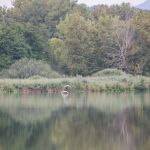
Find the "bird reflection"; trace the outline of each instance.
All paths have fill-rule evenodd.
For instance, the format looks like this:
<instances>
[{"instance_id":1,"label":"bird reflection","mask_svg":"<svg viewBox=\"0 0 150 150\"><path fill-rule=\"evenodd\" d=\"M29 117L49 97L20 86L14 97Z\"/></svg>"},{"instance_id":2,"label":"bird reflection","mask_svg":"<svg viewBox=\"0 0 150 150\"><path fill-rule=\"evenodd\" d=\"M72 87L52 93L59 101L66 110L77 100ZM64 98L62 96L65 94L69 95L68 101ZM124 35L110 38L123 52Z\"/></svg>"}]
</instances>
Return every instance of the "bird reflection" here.
<instances>
[{"instance_id":1,"label":"bird reflection","mask_svg":"<svg viewBox=\"0 0 150 150\"><path fill-rule=\"evenodd\" d=\"M62 88L64 89L61 91L62 98L63 96L64 104L65 106L69 106L70 102L70 98L71 86L70 85L66 85Z\"/></svg>"}]
</instances>

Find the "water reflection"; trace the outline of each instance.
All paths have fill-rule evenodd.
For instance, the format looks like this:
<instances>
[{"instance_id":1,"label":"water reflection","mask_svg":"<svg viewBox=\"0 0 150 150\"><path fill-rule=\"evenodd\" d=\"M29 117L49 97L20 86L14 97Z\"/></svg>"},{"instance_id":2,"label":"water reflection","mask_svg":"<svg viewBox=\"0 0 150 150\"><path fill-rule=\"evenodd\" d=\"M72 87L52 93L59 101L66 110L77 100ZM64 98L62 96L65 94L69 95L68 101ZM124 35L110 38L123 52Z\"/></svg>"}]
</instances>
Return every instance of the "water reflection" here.
<instances>
[{"instance_id":1,"label":"water reflection","mask_svg":"<svg viewBox=\"0 0 150 150\"><path fill-rule=\"evenodd\" d=\"M132 93L125 95L109 95L105 94L99 95L78 94L78 99L75 95L69 98L67 104L60 96L52 95L52 97L39 95L40 96L9 96L1 97L0 102L0 150L50 150L108 150L149 150L150 144L150 116L149 93L141 94Z\"/></svg>"}]
</instances>

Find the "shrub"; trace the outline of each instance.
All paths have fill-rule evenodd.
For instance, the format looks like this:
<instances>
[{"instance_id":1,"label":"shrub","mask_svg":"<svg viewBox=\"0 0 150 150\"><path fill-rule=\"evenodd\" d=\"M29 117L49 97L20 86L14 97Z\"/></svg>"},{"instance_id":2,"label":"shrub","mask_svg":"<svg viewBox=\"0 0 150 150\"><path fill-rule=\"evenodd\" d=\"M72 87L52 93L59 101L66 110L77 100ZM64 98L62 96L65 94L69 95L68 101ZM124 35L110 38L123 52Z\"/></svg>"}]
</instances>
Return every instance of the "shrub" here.
<instances>
[{"instance_id":1,"label":"shrub","mask_svg":"<svg viewBox=\"0 0 150 150\"><path fill-rule=\"evenodd\" d=\"M98 72L92 75L92 76L96 77L101 76L119 76L126 75L126 73L121 70L115 69L105 69L103 70Z\"/></svg>"},{"instance_id":2,"label":"shrub","mask_svg":"<svg viewBox=\"0 0 150 150\"><path fill-rule=\"evenodd\" d=\"M35 75L28 78L29 79L33 80L40 79L44 79L46 78L38 75Z\"/></svg>"},{"instance_id":3,"label":"shrub","mask_svg":"<svg viewBox=\"0 0 150 150\"><path fill-rule=\"evenodd\" d=\"M146 87L144 79L141 79L139 83L134 86L135 90L140 91L144 91L149 89Z\"/></svg>"},{"instance_id":4,"label":"shrub","mask_svg":"<svg viewBox=\"0 0 150 150\"><path fill-rule=\"evenodd\" d=\"M39 60L23 58L23 59L20 60L15 63L7 70L2 71L2 73L0 75L4 78L21 78L21 79L25 78L29 78L34 76L38 76L50 78L56 78L61 76L58 73L51 69L51 67L47 64Z\"/></svg>"}]
</instances>

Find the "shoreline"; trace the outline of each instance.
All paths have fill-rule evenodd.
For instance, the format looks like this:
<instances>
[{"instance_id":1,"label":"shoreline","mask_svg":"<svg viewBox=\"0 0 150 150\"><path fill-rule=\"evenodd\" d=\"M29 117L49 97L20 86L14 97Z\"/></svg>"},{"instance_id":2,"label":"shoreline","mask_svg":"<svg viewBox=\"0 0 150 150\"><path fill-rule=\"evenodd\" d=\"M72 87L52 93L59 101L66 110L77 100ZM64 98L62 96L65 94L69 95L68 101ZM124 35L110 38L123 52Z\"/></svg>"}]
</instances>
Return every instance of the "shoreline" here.
<instances>
[{"instance_id":1,"label":"shoreline","mask_svg":"<svg viewBox=\"0 0 150 150\"><path fill-rule=\"evenodd\" d=\"M60 92L64 86L68 84L72 86L72 91L77 91L96 92L113 92L117 93L118 92L137 91L150 91L150 79L149 77L139 76L104 76L102 77L83 77L65 78L49 79L45 78L37 79L0 79L0 92L5 93L28 93L39 93L37 92L46 93L60 93Z\"/></svg>"}]
</instances>

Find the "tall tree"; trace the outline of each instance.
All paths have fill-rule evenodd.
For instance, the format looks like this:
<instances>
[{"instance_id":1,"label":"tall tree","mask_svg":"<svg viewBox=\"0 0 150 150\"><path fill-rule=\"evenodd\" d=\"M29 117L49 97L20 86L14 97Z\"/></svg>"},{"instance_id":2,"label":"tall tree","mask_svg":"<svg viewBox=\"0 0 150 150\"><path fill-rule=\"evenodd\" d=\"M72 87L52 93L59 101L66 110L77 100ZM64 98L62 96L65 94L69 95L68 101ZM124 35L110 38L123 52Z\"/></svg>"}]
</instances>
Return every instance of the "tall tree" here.
<instances>
[{"instance_id":1,"label":"tall tree","mask_svg":"<svg viewBox=\"0 0 150 150\"><path fill-rule=\"evenodd\" d=\"M49 33L49 37L52 37L56 32L56 26L59 22L65 15L68 12L72 5L71 5L73 2L71 4L70 0L32 0L15 0L14 3L14 17L19 21L25 22L28 23L28 22L34 25L43 26L46 28L48 33Z\"/></svg>"},{"instance_id":2,"label":"tall tree","mask_svg":"<svg viewBox=\"0 0 150 150\"><path fill-rule=\"evenodd\" d=\"M45 38L40 34L40 30L38 33L38 28L34 27L30 25L24 25L17 23L15 23L10 25L4 24L0 26L0 63L0 70L4 68L7 68L13 63L17 60L18 60L24 57L40 59L46 58L47 54L46 53L47 43L46 45Z\"/></svg>"},{"instance_id":3,"label":"tall tree","mask_svg":"<svg viewBox=\"0 0 150 150\"><path fill-rule=\"evenodd\" d=\"M94 46L95 48L94 42L92 42L95 38L95 31L94 25L90 20L86 20L80 13L75 12L66 16L65 20L60 23L58 27L59 30L64 39L66 46L68 50L68 63L71 73L75 75L78 74L86 75L89 71L89 69L94 61L93 62L90 60L89 59L90 54L92 54L95 49Z\"/></svg>"},{"instance_id":4,"label":"tall tree","mask_svg":"<svg viewBox=\"0 0 150 150\"><path fill-rule=\"evenodd\" d=\"M150 33L149 35L150 31L150 12L148 11L140 11L134 16L133 20L134 18L134 24L137 35L136 33L136 40L140 50L138 54L137 54L135 58L136 62L135 64L140 64L139 67L141 71L142 74L142 72L145 73L149 73L150 71L150 49L149 51L150 47Z\"/></svg>"},{"instance_id":5,"label":"tall tree","mask_svg":"<svg viewBox=\"0 0 150 150\"><path fill-rule=\"evenodd\" d=\"M23 33L21 33L19 27L13 26L1 25L0 28L0 60L0 70L3 70L1 69L6 68L16 60L21 58L21 57L29 55L27 53L28 50L29 52L30 48L27 44L26 45L25 38L23 37Z\"/></svg>"},{"instance_id":6,"label":"tall tree","mask_svg":"<svg viewBox=\"0 0 150 150\"><path fill-rule=\"evenodd\" d=\"M115 44L117 52L116 55L116 64L118 68L123 70L125 71L129 71L128 60L129 53L130 55L134 49L134 30L133 25L131 20L129 20L121 21L116 19L115 21L114 19L114 30L112 31L113 33L113 37Z\"/></svg>"},{"instance_id":7,"label":"tall tree","mask_svg":"<svg viewBox=\"0 0 150 150\"><path fill-rule=\"evenodd\" d=\"M112 67L116 67L120 69L128 71L128 56L133 53L134 49L134 29L131 20L126 20L126 21L118 19L120 18L118 17L107 16L109 15L103 17L99 17L98 21L96 21L97 23L97 27L99 35L98 37L99 39L99 45L102 50L106 65L107 66Z\"/></svg>"},{"instance_id":8,"label":"tall tree","mask_svg":"<svg viewBox=\"0 0 150 150\"><path fill-rule=\"evenodd\" d=\"M110 7L111 14L114 16L120 16L118 17L122 20L126 20L130 19L134 16L135 12L134 8L131 7L130 3L123 3L120 5L114 5Z\"/></svg>"}]
</instances>

